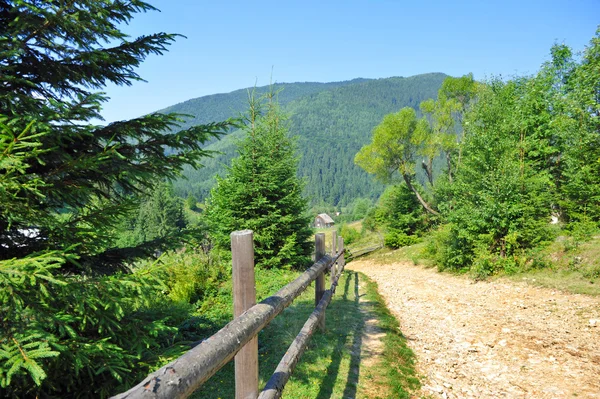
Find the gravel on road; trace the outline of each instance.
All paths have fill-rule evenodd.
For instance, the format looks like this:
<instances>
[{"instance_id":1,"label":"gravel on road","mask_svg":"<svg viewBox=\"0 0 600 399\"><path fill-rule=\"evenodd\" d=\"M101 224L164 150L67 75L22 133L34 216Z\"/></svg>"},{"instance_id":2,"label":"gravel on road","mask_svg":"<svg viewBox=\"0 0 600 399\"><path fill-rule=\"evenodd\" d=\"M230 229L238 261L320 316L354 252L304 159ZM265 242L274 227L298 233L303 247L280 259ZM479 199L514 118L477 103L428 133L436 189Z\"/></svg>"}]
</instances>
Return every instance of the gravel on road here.
<instances>
[{"instance_id":1,"label":"gravel on road","mask_svg":"<svg viewBox=\"0 0 600 399\"><path fill-rule=\"evenodd\" d=\"M380 264L358 260L347 265L349 269L364 273L378 283L379 289L389 308L398 319L402 329L418 359L417 369L422 376L423 386L418 396L437 398L600 398L600 298L557 291L504 280L477 283L465 277L446 274L407 263Z\"/></svg>"}]
</instances>

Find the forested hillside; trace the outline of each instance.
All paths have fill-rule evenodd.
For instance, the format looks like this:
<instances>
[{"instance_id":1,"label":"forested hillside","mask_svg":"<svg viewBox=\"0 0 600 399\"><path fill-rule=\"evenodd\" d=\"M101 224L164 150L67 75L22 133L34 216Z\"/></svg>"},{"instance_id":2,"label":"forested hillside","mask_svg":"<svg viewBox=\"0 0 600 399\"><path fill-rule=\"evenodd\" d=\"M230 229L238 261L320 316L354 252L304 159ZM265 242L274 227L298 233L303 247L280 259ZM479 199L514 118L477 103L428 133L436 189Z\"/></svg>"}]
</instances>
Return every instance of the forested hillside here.
<instances>
[{"instance_id":1,"label":"forested hillside","mask_svg":"<svg viewBox=\"0 0 600 399\"><path fill-rule=\"evenodd\" d=\"M353 163L354 154L369 140L371 129L387 114L406 106L417 109L421 101L434 97L446 75L439 73L430 73L406 78L398 77L374 80L356 79L351 81L330 83L297 83L276 85L274 90L280 90L278 97L282 110L290 116L290 134L298 136L299 175L307 181L305 192L313 204L325 203L333 205L345 205L360 197L378 197L384 186L377 182ZM215 182L215 174L223 175L235 152L235 142L240 138L241 132L234 132L206 149L222 152L204 162L205 168L194 170L190 168L185 170L186 179L175 182L176 193L183 197L192 195L201 200L206 197ZM238 115L247 105L247 89L193 99L160 111L190 114L195 117L186 122L192 124L212 120L221 120ZM266 88L256 88L259 93L264 92Z\"/></svg>"}]
</instances>

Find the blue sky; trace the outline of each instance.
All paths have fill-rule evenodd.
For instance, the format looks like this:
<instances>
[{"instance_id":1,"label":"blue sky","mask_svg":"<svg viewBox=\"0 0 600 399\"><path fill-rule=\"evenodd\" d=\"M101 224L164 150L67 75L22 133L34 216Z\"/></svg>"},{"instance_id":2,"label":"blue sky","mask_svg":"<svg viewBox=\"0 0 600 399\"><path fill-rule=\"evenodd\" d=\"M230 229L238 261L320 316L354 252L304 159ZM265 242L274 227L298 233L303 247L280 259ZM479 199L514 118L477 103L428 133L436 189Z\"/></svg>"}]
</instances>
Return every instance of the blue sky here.
<instances>
[{"instance_id":1,"label":"blue sky","mask_svg":"<svg viewBox=\"0 0 600 399\"><path fill-rule=\"evenodd\" d=\"M359 77L372 78L413 75L430 72L442 72L455 76L473 72L477 80L496 75L508 76L534 73L548 57L550 47L556 42L567 44L576 50L582 50L592 37L600 23L600 0L546 1L354 1L210 1L198 0L147 0L162 11L140 14L123 30L133 36L158 32L180 33L188 37L178 40L164 56L150 56L137 71L148 83L140 82L128 87L108 86L105 91L112 99L104 105L103 115L107 122L136 117L188 99L210 94L228 92L245 87L268 84L272 74L274 82L318 81L323 82L346 80Z\"/></svg>"}]
</instances>

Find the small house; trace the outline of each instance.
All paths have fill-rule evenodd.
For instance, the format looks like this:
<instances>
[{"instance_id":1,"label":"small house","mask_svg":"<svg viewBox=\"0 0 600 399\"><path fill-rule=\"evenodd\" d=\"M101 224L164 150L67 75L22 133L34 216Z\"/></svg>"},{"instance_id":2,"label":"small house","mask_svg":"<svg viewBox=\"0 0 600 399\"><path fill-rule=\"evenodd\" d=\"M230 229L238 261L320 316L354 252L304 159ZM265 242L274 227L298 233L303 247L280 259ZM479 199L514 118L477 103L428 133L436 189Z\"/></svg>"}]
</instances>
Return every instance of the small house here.
<instances>
[{"instance_id":1,"label":"small house","mask_svg":"<svg viewBox=\"0 0 600 399\"><path fill-rule=\"evenodd\" d=\"M334 222L333 219L327 214L323 213L316 216L314 225L318 228L329 227L333 226Z\"/></svg>"}]
</instances>

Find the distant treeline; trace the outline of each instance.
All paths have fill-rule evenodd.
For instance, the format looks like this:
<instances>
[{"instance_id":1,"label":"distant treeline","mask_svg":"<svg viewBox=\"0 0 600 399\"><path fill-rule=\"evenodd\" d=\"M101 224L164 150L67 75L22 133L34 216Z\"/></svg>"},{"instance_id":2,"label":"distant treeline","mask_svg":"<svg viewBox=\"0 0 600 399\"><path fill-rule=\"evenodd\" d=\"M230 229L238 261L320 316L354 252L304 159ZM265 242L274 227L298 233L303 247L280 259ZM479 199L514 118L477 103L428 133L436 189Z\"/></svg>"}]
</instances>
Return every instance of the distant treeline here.
<instances>
[{"instance_id":1,"label":"distant treeline","mask_svg":"<svg viewBox=\"0 0 600 399\"><path fill-rule=\"evenodd\" d=\"M370 132L383 116L407 106L417 109L422 101L435 97L440 86L446 75L439 73L432 73L405 78L399 77L373 80L359 79L344 82L326 83L290 83L274 85L282 111L290 116L290 134L297 137L299 162L298 175L306 181L305 193L312 205L325 204L344 207L358 198L376 199L385 188L352 162L356 153L369 140ZM215 183L215 174L223 176L235 153L235 143L242 138L242 132L236 131L211 145L206 149L221 152L202 162L206 167L196 170L187 167L184 173L188 180L180 180L174 183L175 193L182 197L192 195L199 200L204 200ZM247 90L239 90L231 93L207 96L187 101L168 108L163 112L173 112L194 115L186 123L201 123L238 116L247 106ZM265 92L267 88L257 88L258 93Z\"/></svg>"}]
</instances>

